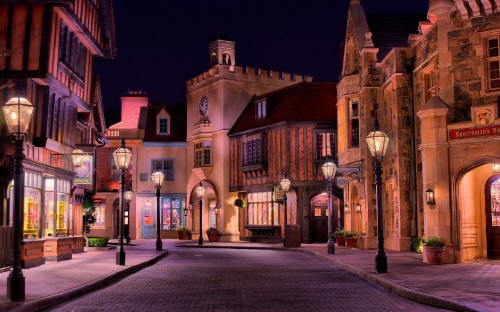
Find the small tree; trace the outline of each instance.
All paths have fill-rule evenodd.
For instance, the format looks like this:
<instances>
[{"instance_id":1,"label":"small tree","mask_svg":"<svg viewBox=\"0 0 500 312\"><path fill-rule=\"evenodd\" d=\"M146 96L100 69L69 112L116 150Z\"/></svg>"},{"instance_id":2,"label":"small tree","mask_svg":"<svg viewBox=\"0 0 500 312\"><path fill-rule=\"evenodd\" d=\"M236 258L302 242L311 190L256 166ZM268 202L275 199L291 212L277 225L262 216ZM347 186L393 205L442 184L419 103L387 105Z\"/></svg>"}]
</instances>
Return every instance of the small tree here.
<instances>
[{"instance_id":1,"label":"small tree","mask_svg":"<svg viewBox=\"0 0 500 312\"><path fill-rule=\"evenodd\" d=\"M95 211L96 207L94 201L94 195L90 192L86 192L85 195L83 203L83 214L84 220L85 234L88 234L90 230L91 225L92 225L96 222Z\"/></svg>"}]
</instances>

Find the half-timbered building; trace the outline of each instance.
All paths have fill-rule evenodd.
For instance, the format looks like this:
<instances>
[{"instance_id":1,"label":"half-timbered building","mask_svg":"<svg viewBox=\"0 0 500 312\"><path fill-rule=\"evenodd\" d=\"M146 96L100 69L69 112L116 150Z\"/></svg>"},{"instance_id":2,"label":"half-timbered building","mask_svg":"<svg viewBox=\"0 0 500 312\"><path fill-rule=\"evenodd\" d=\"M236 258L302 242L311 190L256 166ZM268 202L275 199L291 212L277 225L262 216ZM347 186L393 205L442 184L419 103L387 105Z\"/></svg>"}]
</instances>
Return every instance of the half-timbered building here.
<instances>
[{"instance_id":1,"label":"half-timbered building","mask_svg":"<svg viewBox=\"0 0 500 312\"><path fill-rule=\"evenodd\" d=\"M95 58L113 58L115 54L115 42L112 0L40 1L0 1L0 103L4 103L16 92L21 92L35 107L27 138L24 143L25 194L24 201L24 237L40 241L45 240L45 246L31 253L45 253L45 258L59 260L70 257L74 242L66 237L73 235L82 235L82 202L85 191L94 191L94 152L96 147L104 144L105 125L99 80L94 76L93 63ZM1 160L0 173L0 224L8 227L12 225L13 207L12 199L13 185L13 175L11 168L13 149L3 114L0 114L0 132L1 136L0 153ZM84 165L74 169L71 156L74 149L81 149L85 155ZM59 246L63 241L66 245L63 249ZM66 249L65 256L58 252ZM2 243L1 248L7 246Z\"/></svg>"}]
</instances>

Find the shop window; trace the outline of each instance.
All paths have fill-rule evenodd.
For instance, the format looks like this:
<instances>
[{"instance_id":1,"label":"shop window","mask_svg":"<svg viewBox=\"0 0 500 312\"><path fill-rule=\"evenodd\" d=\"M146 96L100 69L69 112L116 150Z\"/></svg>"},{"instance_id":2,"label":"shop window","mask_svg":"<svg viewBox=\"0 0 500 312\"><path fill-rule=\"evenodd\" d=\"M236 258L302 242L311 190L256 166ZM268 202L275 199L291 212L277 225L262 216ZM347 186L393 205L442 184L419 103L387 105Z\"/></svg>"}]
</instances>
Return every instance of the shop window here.
<instances>
[{"instance_id":1,"label":"shop window","mask_svg":"<svg viewBox=\"0 0 500 312\"><path fill-rule=\"evenodd\" d=\"M215 200L211 200L209 203L209 223L210 227L217 228L217 222L216 217L217 219L216 213L215 215L216 202Z\"/></svg>"},{"instance_id":2,"label":"shop window","mask_svg":"<svg viewBox=\"0 0 500 312\"><path fill-rule=\"evenodd\" d=\"M491 218L492 226L498 228L500 228L500 178L492 183L490 190L491 196Z\"/></svg>"},{"instance_id":3,"label":"shop window","mask_svg":"<svg viewBox=\"0 0 500 312\"><path fill-rule=\"evenodd\" d=\"M248 193L248 216L247 220L249 225L266 225L279 224L278 203L274 202L273 203L272 192L257 192L253 193Z\"/></svg>"},{"instance_id":4,"label":"shop window","mask_svg":"<svg viewBox=\"0 0 500 312\"><path fill-rule=\"evenodd\" d=\"M335 139L335 133L332 131L324 132L316 132L316 159L319 160L328 159L332 159L336 156Z\"/></svg>"},{"instance_id":5,"label":"shop window","mask_svg":"<svg viewBox=\"0 0 500 312\"><path fill-rule=\"evenodd\" d=\"M95 202L95 208L94 215L96 220L95 223L90 226L93 228L105 228L105 214L106 208L104 203L101 203Z\"/></svg>"},{"instance_id":6,"label":"shop window","mask_svg":"<svg viewBox=\"0 0 500 312\"><path fill-rule=\"evenodd\" d=\"M181 226L185 226L185 221L182 214L185 207L185 198L161 198L161 230L174 230Z\"/></svg>"},{"instance_id":7,"label":"shop window","mask_svg":"<svg viewBox=\"0 0 500 312\"><path fill-rule=\"evenodd\" d=\"M39 236L40 217L41 211L41 195L40 190L35 189L31 188L25 187L24 208L24 233L23 237L28 238L38 238Z\"/></svg>"},{"instance_id":8,"label":"shop window","mask_svg":"<svg viewBox=\"0 0 500 312\"><path fill-rule=\"evenodd\" d=\"M160 171L164 174L165 178L164 176L165 181L174 181L174 159L152 159L151 168L151 173L158 171Z\"/></svg>"},{"instance_id":9,"label":"shop window","mask_svg":"<svg viewBox=\"0 0 500 312\"><path fill-rule=\"evenodd\" d=\"M359 146L359 110L358 99L350 99L349 102L349 142L350 148L358 148Z\"/></svg>"},{"instance_id":10,"label":"shop window","mask_svg":"<svg viewBox=\"0 0 500 312\"><path fill-rule=\"evenodd\" d=\"M211 166L211 142L209 141L202 141L204 142L199 142L194 144L194 166L197 167L207 166Z\"/></svg>"},{"instance_id":11,"label":"shop window","mask_svg":"<svg viewBox=\"0 0 500 312\"><path fill-rule=\"evenodd\" d=\"M488 38L486 41L486 62L487 70L488 90L491 91L500 90L500 66L499 43L499 39L497 35L496 37L492 38Z\"/></svg>"}]
</instances>

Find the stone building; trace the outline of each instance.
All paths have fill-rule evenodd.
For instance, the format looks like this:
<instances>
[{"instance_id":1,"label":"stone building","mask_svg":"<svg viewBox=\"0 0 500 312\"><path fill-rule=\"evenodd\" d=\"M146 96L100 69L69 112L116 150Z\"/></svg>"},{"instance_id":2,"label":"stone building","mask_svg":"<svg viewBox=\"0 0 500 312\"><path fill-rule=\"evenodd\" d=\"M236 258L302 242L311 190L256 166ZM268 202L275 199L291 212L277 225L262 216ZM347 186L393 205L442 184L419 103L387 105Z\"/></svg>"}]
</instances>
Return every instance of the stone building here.
<instances>
[{"instance_id":1,"label":"stone building","mask_svg":"<svg viewBox=\"0 0 500 312\"><path fill-rule=\"evenodd\" d=\"M244 109L251 101L254 96L266 93L304 81L311 81L310 77L299 75L292 75L288 73L236 66L235 43L221 36L209 45L209 56L210 66L209 70L187 81L187 187L186 191L188 204L192 207L187 224L194 234L193 238L197 238L200 232L199 215L200 211L197 198L194 189L200 182L207 189L203 200L202 221L202 232L211 226L217 226L221 234L220 239L226 241L236 241L240 239L239 225L239 210L233 204L239 193L230 190L229 185L230 165L229 142L228 133ZM220 204L220 215L215 215L214 209Z\"/></svg>"},{"instance_id":2,"label":"stone building","mask_svg":"<svg viewBox=\"0 0 500 312\"><path fill-rule=\"evenodd\" d=\"M69 259L73 248L83 250L82 203L85 191L93 192L95 171L94 151L97 146L104 144L105 125L99 79L94 76L93 63L95 58L113 58L116 52L112 0L77 0L69 1L1 1L0 8L0 98L2 105L17 91L24 91L24 95L35 107L28 134L24 142L24 199L23 238L33 238L24 242L23 266L28 266L43 263L44 259L51 260ZM13 148L2 111L0 115L0 225L10 227L13 223L13 181L12 162ZM71 155L75 149L83 150L84 164L76 169L73 165ZM0 242L0 248L9 248L8 242ZM81 235L78 241L74 235Z\"/></svg>"},{"instance_id":3,"label":"stone building","mask_svg":"<svg viewBox=\"0 0 500 312\"><path fill-rule=\"evenodd\" d=\"M353 165L361 167L360 174L350 176L344 196L349 207L361 204L361 220L346 220L346 226L353 228L360 227L364 235L359 241L361 248L376 248L376 214L372 160L364 139L373 128L374 117L378 118L382 129L390 138L389 149L383 160L383 194L384 234L387 250L409 250L414 236L439 236L447 241L445 262L463 262L478 258L497 257L500 251L500 221L499 196L500 174L498 168L500 162L499 65L498 43L500 32L500 15L497 1L484 0L476 1L430 0L427 16L378 15L372 16L365 13L359 0L350 0L341 80L338 85L339 166Z\"/></svg>"},{"instance_id":4,"label":"stone building","mask_svg":"<svg viewBox=\"0 0 500 312\"><path fill-rule=\"evenodd\" d=\"M119 237L119 223L120 171L116 168L113 157L113 152L120 147L121 140L125 139L126 147L132 151L132 159L125 175L125 191L133 191L133 199L125 207L125 229L131 239L150 238L156 238L157 203L156 190L151 179L152 173L159 170L163 172L165 176L160 193L160 210L161 238L177 238L175 231L178 226L185 225L184 208L186 208L186 195L185 191L186 181L186 109L184 105L153 105L149 103L148 96L144 91L129 91L121 97L121 122L110 126L106 136L109 144L98 150L98 166L97 193L94 200L97 205L97 222L91 229L91 235L110 237Z\"/></svg>"}]
</instances>

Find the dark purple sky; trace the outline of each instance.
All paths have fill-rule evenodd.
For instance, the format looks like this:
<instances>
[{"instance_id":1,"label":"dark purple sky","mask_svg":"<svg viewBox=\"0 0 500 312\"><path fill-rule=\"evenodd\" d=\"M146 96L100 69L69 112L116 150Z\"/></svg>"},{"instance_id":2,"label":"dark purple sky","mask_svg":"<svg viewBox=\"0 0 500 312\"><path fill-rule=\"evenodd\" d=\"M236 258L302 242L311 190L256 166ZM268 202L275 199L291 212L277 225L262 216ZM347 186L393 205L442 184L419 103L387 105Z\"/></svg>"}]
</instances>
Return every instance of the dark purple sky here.
<instances>
[{"instance_id":1,"label":"dark purple sky","mask_svg":"<svg viewBox=\"0 0 500 312\"><path fill-rule=\"evenodd\" d=\"M208 46L221 30L236 43L236 65L262 68L311 75L315 81L337 81L340 68L340 54L339 45L344 38L349 0L268 0L238 1L214 0L210 1L194 0L170 0L166 1L150 0L114 0L114 6L117 48L117 57L112 60L96 60L96 71L101 79L105 111L120 107L120 96L127 90L147 90L151 102L170 104L185 101L186 81L207 70L209 65ZM428 0L361 0L366 13L426 13L428 5ZM113 113L106 116L108 126L116 121Z\"/></svg>"}]
</instances>

